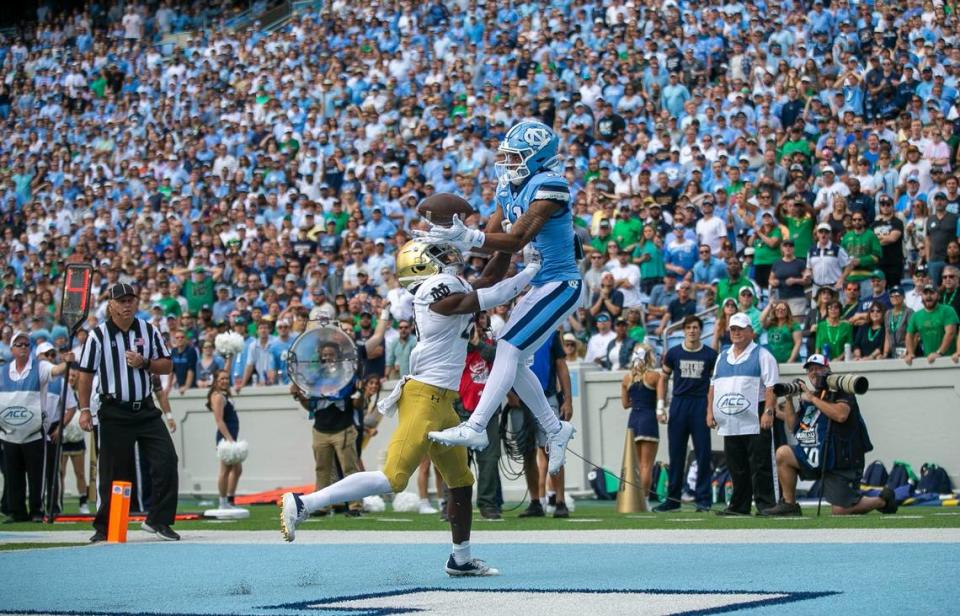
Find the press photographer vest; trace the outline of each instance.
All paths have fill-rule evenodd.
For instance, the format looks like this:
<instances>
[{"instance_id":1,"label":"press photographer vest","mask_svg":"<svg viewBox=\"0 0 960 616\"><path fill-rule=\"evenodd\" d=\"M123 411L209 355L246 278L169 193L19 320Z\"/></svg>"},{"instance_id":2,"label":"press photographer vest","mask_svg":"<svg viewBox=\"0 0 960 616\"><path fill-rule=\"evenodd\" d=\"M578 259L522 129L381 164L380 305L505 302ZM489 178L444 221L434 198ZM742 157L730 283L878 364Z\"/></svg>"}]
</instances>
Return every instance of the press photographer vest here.
<instances>
[{"instance_id":1,"label":"press photographer vest","mask_svg":"<svg viewBox=\"0 0 960 616\"><path fill-rule=\"evenodd\" d=\"M20 444L34 441L42 437L43 423L42 411L44 406L38 363L31 359L26 377L16 381L11 378L9 373L14 365L0 367L0 439L12 443Z\"/></svg>"},{"instance_id":2,"label":"press photographer vest","mask_svg":"<svg viewBox=\"0 0 960 616\"><path fill-rule=\"evenodd\" d=\"M713 382L713 412L720 436L730 436L760 434L759 414L761 382L760 346L752 342L752 347L745 351L748 357L736 363L731 363L728 358L733 346L718 355Z\"/></svg>"}]
</instances>

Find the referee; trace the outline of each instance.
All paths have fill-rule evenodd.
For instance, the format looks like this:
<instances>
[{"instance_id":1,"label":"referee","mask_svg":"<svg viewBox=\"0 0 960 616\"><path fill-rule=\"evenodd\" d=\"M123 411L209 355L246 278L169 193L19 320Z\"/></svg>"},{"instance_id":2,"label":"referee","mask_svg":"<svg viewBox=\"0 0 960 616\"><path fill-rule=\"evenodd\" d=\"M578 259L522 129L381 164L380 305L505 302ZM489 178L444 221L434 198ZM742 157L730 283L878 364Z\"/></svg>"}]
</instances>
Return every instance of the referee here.
<instances>
[{"instance_id":1,"label":"referee","mask_svg":"<svg viewBox=\"0 0 960 616\"><path fill-rule=\"evenodd\" d=\"M169 527L174 523L178 496L178 460L171 438L152 397L151 374L169 374L173 368L170 355L157 329L147 321L134 317L138 303L136 291L129 284L117 283L108 290L109 301L106 321L90 332L80 354L77 389L81 429L92 430L92 420L89 408L94 373L99 377L100 398L99 421L99 505L94 523L95 533L90 540L94 543L105 540L112 481L117 480L132 481L135 475L133 450L135 443L150 465L153 491L153 502L142 529L165 540L176 541L181 537Z\"/></svg>"}]
</instances>

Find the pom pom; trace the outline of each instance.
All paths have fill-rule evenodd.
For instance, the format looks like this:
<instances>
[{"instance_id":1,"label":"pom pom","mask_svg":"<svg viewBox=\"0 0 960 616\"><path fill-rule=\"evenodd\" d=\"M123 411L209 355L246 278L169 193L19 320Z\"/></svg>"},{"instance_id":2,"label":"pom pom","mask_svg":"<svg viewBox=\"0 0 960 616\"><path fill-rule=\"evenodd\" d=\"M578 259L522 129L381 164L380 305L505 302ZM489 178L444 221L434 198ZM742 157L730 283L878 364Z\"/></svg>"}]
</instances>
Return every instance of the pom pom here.
<instances>
[{"instance_id":1,"label":"pom pom","mask_svg":"<svg viewBox=\"0 0 960 616\"><path fill-rule=\"evenodd\" d=\"M245 342L243 337L235 332L226 332L217 335L215 339L215 347L218 353L224 356L228 356L235 355L243 351Z\"/></svg>"},{"instance_id":2,"label":"pom pom","mask_svg":"<svg viewBox=\"0 0 960 616\"><path fill-rule=\"evenodd\" d=\"M76 443L84 441L84 433L79 424L79 412L74 414L74 415L70 423L66 424L63 431L63 441L67 443Z\"/></svg>"},{"instance_id":3,"label":"pom pom","mask_svg":"<svg viewBox=\"0 0 960 616\"><path fill-rule=\"evenodd\" d=\"M230 442L224 439L220 441L217 447L217 457L225 464L229 466L235 465L243 462L248 457L248 443L244 440L234 442Z\"/></svg>"},{"instance_id":4,"label":"pom pom","mask_svg":"<svg viewBox=\"0 0 960 616\"><path fill-rule=\"evenodd\" d=\"M375 513L384 512L386 508L383 498L377 495L363 497L363 511L369 513Z\"/></svg>"},{"instance_id":5,"label":"pom pom","mask_svg":"<svg viewBox=\"0 0 960 616\"><path fill-rule=\"evenodd\" d=\"M419 508L420 500L418 495L408 492L401 492L393 497L392 507L394 512L403 512L405 513L418 512Z\"/></svg>"}]
</instances>

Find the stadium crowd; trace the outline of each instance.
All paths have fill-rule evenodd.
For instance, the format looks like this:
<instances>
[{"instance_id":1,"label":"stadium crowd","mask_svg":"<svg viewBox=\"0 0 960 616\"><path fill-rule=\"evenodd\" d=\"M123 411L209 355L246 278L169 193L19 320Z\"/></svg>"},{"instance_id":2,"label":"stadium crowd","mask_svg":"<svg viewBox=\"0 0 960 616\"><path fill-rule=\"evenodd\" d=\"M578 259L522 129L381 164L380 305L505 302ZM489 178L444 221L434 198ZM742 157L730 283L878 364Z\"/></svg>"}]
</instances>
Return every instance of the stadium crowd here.
<instances>
[{"instance_id":1,"label":"stadium crowd","mask_svg":"<svg viewBox=\"0 0 960 616\"><path fill-rule=\"evenodd\" d=\"M434 191L462 194L478 211L468 224L482 226L494 207L496 146L510 125L525 116L543 120L561 136L560 168L574 193L577 230L589 250L583 265L591 300L571 318L564 338L587 360L611 369L626 368L633 343L645 340L661 353L660 338L686 315L709 311L716 346L728 340L727 317L745 311L778 362L797 361L814 352L853 358L954 356L958 307L960 183L956 173L960 25L951 6L932 1L747 3L707 1L401 2L333 3L295 13L285 26L269 34L256 22L229 21L238 8L222 3L203 7L166 0L161 3L99 5L61 14L42 9L39 22L0 42L0 117L4 123L0 160L3 269L0 296L0 356L8 358L15 330L65 349L67 332L56 324L60 273L69 260L94 263L98 309L89 322L102 321L105 290L117 281L133 284L140 292L139 312L171 336L176 374L170 389L206 386L222 363L211 338L227 328L245 335L249 345L230 365L234 388L287 382L284 353L308 319L320 315L352 324L359 340L371 336L386 301L394 321L380 353L370 354L364 375L399 376L409 351L410 297L396 284L392 254L420 226L414 206ZM510 309L498 307L489 318L494 334ZM483 265L472 257L467 277Z\"/></svg>"}]
</instances>

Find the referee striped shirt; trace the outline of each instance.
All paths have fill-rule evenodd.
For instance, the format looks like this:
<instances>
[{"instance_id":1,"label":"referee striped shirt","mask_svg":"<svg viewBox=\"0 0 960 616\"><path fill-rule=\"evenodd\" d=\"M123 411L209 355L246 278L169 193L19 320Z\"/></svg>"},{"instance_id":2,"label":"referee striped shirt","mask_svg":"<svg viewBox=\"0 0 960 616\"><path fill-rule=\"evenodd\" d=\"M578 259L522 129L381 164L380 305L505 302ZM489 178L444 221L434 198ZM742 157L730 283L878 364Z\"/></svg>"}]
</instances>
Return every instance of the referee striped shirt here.
<instances>
[{"instance_id":1,"label":"referee striped shirt","mask_svg":"<svg viewBox=\"0 0 960 616\"><path fill-rule=\"evenodd\" d=\"M81 352L77 367L81 371L96 374L99 378L99 393L111 396L125 402L134 402L144 400L152 394L151 377L147 370L133 368L127 365L125 354L127 350L137 352L147 360L170 359L170 353L163 341L159 330L145 320L138 318L134 319L129 330L124 332L109 317L105 322L90 332Z\"/></svg>"}]
</instances>

